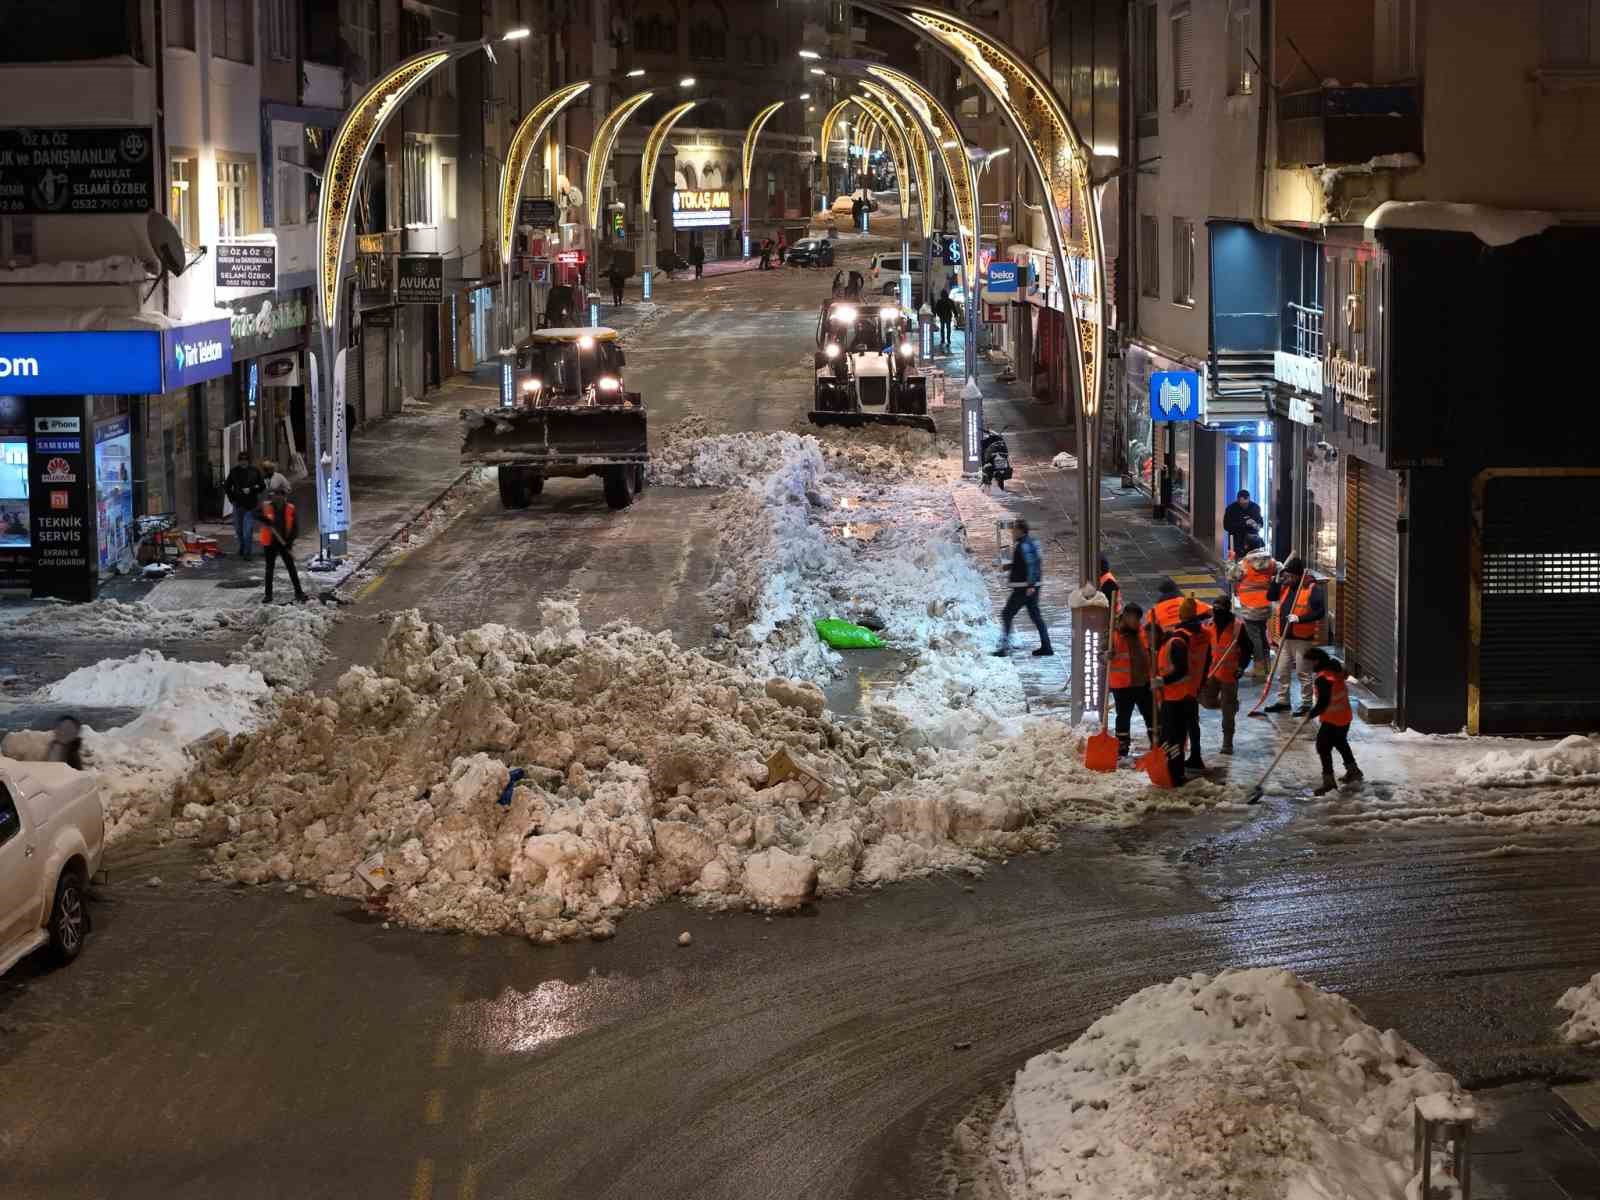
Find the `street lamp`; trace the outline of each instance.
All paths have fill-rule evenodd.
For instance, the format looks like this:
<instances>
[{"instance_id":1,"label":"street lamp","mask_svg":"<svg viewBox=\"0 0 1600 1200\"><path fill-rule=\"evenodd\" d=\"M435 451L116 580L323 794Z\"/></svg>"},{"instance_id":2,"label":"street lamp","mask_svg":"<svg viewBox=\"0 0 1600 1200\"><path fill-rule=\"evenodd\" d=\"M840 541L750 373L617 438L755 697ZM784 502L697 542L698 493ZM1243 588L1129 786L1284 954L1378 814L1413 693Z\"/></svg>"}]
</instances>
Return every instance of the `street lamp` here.
<instances>
[{"instance_id":1,"label":"street lamp","mask_svg":"<svg viewBox=\"0 0 1600 1200\"><path fill-rule=\"evenodd\" d=\"M506 41L514 41L526 38L530 36L531 32L529 28L523 27L503 33L501 40Z\"/></svg>"},{"instance_id":2,"label":"street lamp","mask_svg":"<svg viewBox=\"0 0 1600 1200\"><path fill-rule=\"evenodd\" d=\"M802 49L798 51L798 56L803 59L812 60L818 60L822 57L820 53L814 50L806 49Z\"/></svg>"},{"instance_id":3,"label":"street lamp","mask_svg":"<svg viewBox=\"0 0 1600 1200\"><path fill-rule=\"evenodd\" d=\"M695 78L691 76L680 79L679 84L679 88L689 88L694 86L696 82Z\"/></svg>"},{"instance_id":4,"label":"street lamp","mask_svg":"<svg viewBox=\"0 0 1600 1200\"><path fill-rule=\"evenodd\" d=\"M641 68L636 68L626 72L625 78L636 78L643 77L646 73L645 69Z\"/></svg>"}]
</instances>

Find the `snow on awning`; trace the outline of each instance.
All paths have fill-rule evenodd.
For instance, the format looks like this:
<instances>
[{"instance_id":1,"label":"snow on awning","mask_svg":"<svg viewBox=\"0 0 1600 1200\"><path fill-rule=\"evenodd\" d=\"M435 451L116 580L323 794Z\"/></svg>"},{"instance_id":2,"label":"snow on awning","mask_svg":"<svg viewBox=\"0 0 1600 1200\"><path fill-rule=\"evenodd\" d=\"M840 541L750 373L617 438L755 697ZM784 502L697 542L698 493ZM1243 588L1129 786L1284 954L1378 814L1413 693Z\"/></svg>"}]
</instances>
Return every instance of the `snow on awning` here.
<instances>
[{"instance_id":1,"label":"snow on awning","mask_svg":"<svg viewBox=\"0 0 1600 1200\"><path fill-rule=\"evenodd\" d=\"M11 308L0 306L0 332L51 332L162 331L229 317L231 313L226 309L190 313L179 319L156 312L130 312L102 307L83 308L54 306L49 307Z\"/></svg>"},{"instance_id":2,"label":"snow on awning","mask_svg":"<svg viewBox=\"0 0 1600 1200\"><path fill-rule=\"evenodd\" d=\"M1489 246L1504 246L1525 238L1539 235L1560 222L1557 214L1545 211L1504 209L1481 205L1427 201L1388 201L1379 205L1366 219L1364 227L1369 239L1383 230L1397 229L1470 233Z\"/></svg>"}]
</instances>

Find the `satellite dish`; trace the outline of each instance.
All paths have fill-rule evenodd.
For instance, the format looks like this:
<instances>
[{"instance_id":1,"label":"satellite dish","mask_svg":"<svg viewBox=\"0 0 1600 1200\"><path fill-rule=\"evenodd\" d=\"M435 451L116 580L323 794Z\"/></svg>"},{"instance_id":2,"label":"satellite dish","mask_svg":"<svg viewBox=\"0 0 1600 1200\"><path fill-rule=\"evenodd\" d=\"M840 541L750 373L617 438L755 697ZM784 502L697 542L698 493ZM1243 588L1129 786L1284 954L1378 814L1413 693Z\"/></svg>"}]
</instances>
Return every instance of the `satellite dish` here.
<instances>
[{"instance_id":1,"label":"satellite dish","mask_svg":"<svg viewBox=\"0 0 1600 1200\"><path fill-rule=\"evenodd\" d=\"M188 266L187 256L181 235L169 219L158 211L152 210L147 215L147 236L156 257L165 273L181 275Z\"/></svg>"}]
</instances>

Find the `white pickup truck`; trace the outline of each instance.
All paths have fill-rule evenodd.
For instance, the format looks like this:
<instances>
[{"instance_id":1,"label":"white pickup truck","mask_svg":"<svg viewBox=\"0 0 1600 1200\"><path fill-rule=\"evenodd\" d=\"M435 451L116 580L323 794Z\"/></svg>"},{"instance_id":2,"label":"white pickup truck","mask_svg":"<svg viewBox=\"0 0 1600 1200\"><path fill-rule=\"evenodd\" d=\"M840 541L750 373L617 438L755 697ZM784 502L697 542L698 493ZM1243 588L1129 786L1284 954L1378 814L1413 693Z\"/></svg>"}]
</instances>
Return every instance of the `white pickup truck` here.
<instances>
[{"instance_id":1,"label":"white pickup truck","mask_svg":"<svg viewBox=\"0 0 1600 1200\"><path fill-rule=\"evenodd\" d=\"M55 762L23 762L0 756L0 975L32 952L47 945L54 960L64 964L78 957L89 927L85 896L88 883L100 867L104 844L104 814L95 775Z\"/></svg>"}]
</instances>

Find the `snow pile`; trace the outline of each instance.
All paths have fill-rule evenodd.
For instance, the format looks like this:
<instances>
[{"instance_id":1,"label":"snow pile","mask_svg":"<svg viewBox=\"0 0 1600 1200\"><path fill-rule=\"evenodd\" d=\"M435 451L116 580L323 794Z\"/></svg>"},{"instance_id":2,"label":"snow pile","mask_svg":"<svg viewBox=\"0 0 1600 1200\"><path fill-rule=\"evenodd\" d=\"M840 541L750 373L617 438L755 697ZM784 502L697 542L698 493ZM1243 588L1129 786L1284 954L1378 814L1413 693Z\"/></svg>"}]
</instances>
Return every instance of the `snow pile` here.
<instances>
[{"instance_id":1,"label":"snow pile","mask_svg":"<svg viewBox=\"0 0 1600 1200\"><path fill-rule=\"evenodd\" d=\"M367 893L356 864L380 852L392 883L391 916L418 927L516 933L547 942L580 935L607 936L623 912L678 894L712 907L791 908L809 897L955 865L979 870L981 861L1051 844L1051 837L1005 789L977 788L979 776L1004 764L957 774L954 756L906 748L871 723L837 726L824 715L820 692L801 681L764 680L676 646L669 637L620 623L586 633L571 603L546 602L543 629L532 635L490 624L453 637L410 612L397 615L373 667L347 670L332 696L289 698L274 725L219 749L179 788L174 804L215 839L215 873L241 882L294 881L355 898ZM785 748L822 783L815 791L799 780L769 781L767 760ZM906 793L907 782L922 768L967 782L957 793L938 783ZM1039 762L1034 783L1042 796L1046 770L1066 767ZM525 771L501 806L514 767Z\"/></svg>"},{"instance_id":2,"label":"snow pile","mask_svg":"<svg viewBox=\"0 0 1600 1200\"><path fill-rule=\"evenodd\" d=\"M851 472L869 482L896 482L910 479L933 480L958 478L960 473L960 462L949 447L927 431L895 426L867 425L857 429L834 426L820 427L813 433L830 468Z\"/></svg>"},{"instance_id":3,"label":"snow pile","mask_svg":"<svg viewBox=\"0 0 1600 1200\"><path fill-rule=\"evenodd\" d=\"M248 711L255 699L266 694L268 686L260 674L252 670L238 669L211 662L184 662L167 659L161 652L148 649L128 658L104 660L77 670L40 690L37 697L40 701L86 707L149 707L168 702L181 695L213 695L222 707L230 709L242 705Z\"/></svg>"},{"instance_id":4,"label":"snow pile","mask_svg":"<svg viewBox=\"0 0 1600 1200\"><path fill-rule=\"evenodd\" d=\"M1585 1045L1600 1043L1600 973L1597 973L1581 986L1568 989L1555 1004L1557 1008L1570 1014L1561 1026L1560 1032L1564 1040L1570 1043Z\"/></svg>"},{"instance_id":5,"label":"snow pile","mask_svg":"<svg viewBox=\"0 0 1600 1200\"><path fill-rule=\"evenodd\" d=\"M142 283L154 278L154 270L133 256L115 255L93 260L70 260L0 268L0 283L10 284L91 283Z\"/></svg>"},{"instance_id":6,"label":"snow pile","mask_svg":"<svg viewBox=\"0 0 1600 1200\"><path fill-rule=\"evenodd\" d=\"M1051 460L1051 467L1056 470L1076 470L1078 463L1076 456L1068 452L1063 451L1057 453Z\"/></svg>"},{"instance_id":7,"label":"snow pile","mask_svg":"<svg viewBox=\"0 0 1600 1200\"><path fill-rule=\"evenodd\" d=\"M0 628L6 635L94 639L133 639L152 641L192 639L249 623L256 614L253 610L229 609L191 609L170 611L157 609L142 601L128 602L104 598L86 603L49 602L35 607L0 610Z\"/></svg>"},{"instance_id":8,"label":"snow pile","mask_svg":"<svg viewBox=\"0 0 1600 1200\"><path fill-rule=\"evenodd\" d=\"M1554 783L1583 783L1600 782L1600 738L1571 735L1554 744L1520 751L1491 751L1478 760L1460 767L1455 774L1462 782L1476 786L1523 786Z\"/></svg>"},{"instance_id":9,"label":"snow pile","mask_svg":"<svg viewBox=\"0 0 1600 1200\"><path fill-rule=\"evenodd\" d=\"M259 608L254 624L258 632L232 657L234 662L258 672L270 686L299 690L309 686L317 667L325 655L325 639L335 617L320 605L288 605Z\"/></svg>"},{"instance_id":10,"label":"snow pile","mask_svg":"<svg viewBox=\"0 0 1600 1200\"><path fill-rule=\"evenodd\" d=\"M1092 1200L1347 1198L1402 1200L1410 1178L1414 1101L1426 1095L1461 1102L1456 1082L1395 1033L1370 1027L1351 1003L1278 968L1259 968L1183 977L1142 990L1099 1020L1069 1047L1035 1056L1019 1072L1009 1101L991 1132L991 1158L1008 1196Z\"/></svg>"},{"instance_id":11,"label":"snow pile","mask_svg":"<svg viewBox=\"0 0 1600 1200\"><path fill-rule=\"evenodd\" d=\"M772 434L740 433L714 435L705 433L706 419L692 413L667 433L660 448L653 452L647 470L650 482L667 486L740 488L761 489L773 476L806 473L813 477L822 469L822 458L815 439L791 433Z\"/></svg>"}]
</instances>

